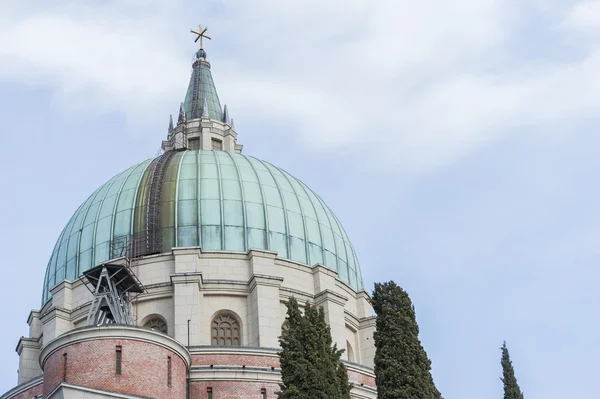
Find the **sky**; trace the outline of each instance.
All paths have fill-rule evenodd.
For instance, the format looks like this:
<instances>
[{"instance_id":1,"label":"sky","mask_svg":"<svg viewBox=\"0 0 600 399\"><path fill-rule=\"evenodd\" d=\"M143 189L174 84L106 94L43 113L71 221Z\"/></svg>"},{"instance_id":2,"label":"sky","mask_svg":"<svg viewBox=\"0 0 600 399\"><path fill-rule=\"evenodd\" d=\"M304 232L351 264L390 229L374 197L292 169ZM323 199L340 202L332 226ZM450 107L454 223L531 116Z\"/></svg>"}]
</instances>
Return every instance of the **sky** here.
<instances>
[{"instance_id":1,"label":"sky","mask_svg":"<svg viewBox=\"0 0 600 399\"><path fill-rule=\"evenodd\" d=\"M186 90L196 45L188 29L203 23L214 40L205 44L221 103L227 103L245 153L270 162L301 179L323 198L341 220L356 249L369 292L377 281L394 280L408 291L415 305L422 342L432 362L432 374L445 399L502 398L500 347L506 339L521 388L528 399L596 398L595 378L600 350L599 292L600 218L596 173L600 168L598 123L600 104L600 0L446 0L404 1L350 0L156 1L0 1L0 97L2 194L0 200L3 288L0 292L4 328L0 332L0 393L16 385L18 360L15 350L19 337L28 333L27 315L40 306L44 271L57 237L75 210L98 186L129 166L156 155L167 132L169 114L176 114Z\"/></svg>"}]
</instances>

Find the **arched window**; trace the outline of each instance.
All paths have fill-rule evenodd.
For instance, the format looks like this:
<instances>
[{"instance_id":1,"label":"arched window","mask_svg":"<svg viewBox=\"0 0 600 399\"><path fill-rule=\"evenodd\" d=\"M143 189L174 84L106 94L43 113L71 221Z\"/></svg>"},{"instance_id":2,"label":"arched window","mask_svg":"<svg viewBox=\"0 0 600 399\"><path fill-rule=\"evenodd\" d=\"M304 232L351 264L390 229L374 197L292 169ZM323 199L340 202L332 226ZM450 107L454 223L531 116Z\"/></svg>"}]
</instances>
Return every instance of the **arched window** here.
<instances>
[{"instance_id":1,"label":"arched window","mask_svg":"<svg viewBox=\"0 0 600 399\"><path fill-rule=\"evenodd\" d=\"M211 342L213 346L241 346L241 337L240 326L236 318L227 314L221 314L213 319L211 330Z\"/></svg>"},{"instance_id":2,"label":"arched window","mask_svg":"<svg viewBox=\"0 0 600 399\"><path fill-rule=\"evenodd\" d=\"M152 315L154 316L150 316L144 324L143 327L148 328L154 331L160 332L166 334L168 333L168 328L166 323L164 319L161 317L157 315Z\"/></svg>"},{"instance_id":3,"label":"arched window","mask_svg":"<svg viewBox=\"0 0 600 399\"><path fill-rule=\"evenodd\" d=\"M349 341L346 341L347 349L346 348L347 353L347 357L348 361L353 362L355 362L355 357L353 349Z\"/></svg>"}]
</instances>

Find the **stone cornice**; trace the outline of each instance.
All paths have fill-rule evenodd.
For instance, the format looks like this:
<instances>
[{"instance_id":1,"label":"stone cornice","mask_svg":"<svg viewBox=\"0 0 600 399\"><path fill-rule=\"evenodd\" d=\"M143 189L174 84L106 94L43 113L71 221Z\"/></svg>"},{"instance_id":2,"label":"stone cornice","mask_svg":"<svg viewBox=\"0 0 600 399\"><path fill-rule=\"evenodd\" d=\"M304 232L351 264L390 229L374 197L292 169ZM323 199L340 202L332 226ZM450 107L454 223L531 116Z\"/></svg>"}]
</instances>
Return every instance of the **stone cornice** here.
<instances>
[{"instance_id":1,"label":"stone cornice","mask_svg":"<svg viewBox=\"0 0 600 399\"><path fill-rule=\"evenodd\" d=\"M359 329L363 329L372 327L373 328L377 327L376 326L376 320L377 316L371 316L369 317L360 319L360 324Z\"/></svg>"},{"instance_id":2,"label":"stone cornice","mask_svg":"<svg viewBox=\"0 0 600 399\"><path fill-rule=\"evenodd\" d=\"M31 325L32 323L34 318L40 318L41 314L39 310L34 310L32 309L29 314L27 320L28 325L32 326Z\"/></svg>"},{"instance_id":3,"label":"stone cornice","mask_svg":"<svg viewBox=\"0 0 600 399\"><path fill-rule=\"evenodd\" d=\"M242 346L238 347L206 346L192 346L188 349L191 355L205 355L209 354L230 355L251 355L258 356L279 357L278 353L281 349L276 348L256 347L246 347Z\"/></svg>"},{"instance_id":4,"label":"stone cornice","mask_svg":"<svg viewBox=\"0 0 600 399\"><path fill-rule=\"evenodd\" d=\"M347 370L349 370L375 378L374 369L357 363L345 361L343 361L344 364Z\"/></svg>"},{"instance_id":5,"label":"stone cornice","mask_svg":"<svg viewBox=\"0 0 600 399\"><path fill-rule=\"evenodd\" d=\"M251 249L246 253L248 254L248 258L251 259L254 257L265 258L272 259L276 259L277 257L277 253L272 251L255 249Z\"/></svg>"},{"instance_id":6,"label":"stone cornice","mask_svg":"<svg viewBox=\"0 0 600 399\"><path fill-rule=\"evenodd\" d=\"M316 265L311 268L311 272L313 275L319 273L323 273L333 277L337 279L338 275L337 271L330 269L323 265L319 264Z\"/></svg>"},{"instance_id":7,"label":"stone cornice","mask_svg":"<svg viewBox=\"0 0 600 399\"><path fill-rule=\"evenodd\" d=\"M46 324L51 320L55 318L59 318L71 322L71 311L61 307L52 307L45 312L41 317L42 324Z\"/></svg>"},{"instance_id":8,"label":"stone cornice","mask_svg":"<svg viewBox=\"0 0 600 399\"><path fill-rule=\"evenodd\" d=\"M30 380L18 385L1 395L0 399L6 399L11 398L36 386L43 383L43 376L39 376Z\"/></svg>"},{"instance_id":9,"label":"stone cornice","mask_svg":"<svg viewBox=\"0 0 600 399\"><path fill-rule=\"evenodd\" d=\"M54 296L56 293L57 292L62 290L66 288L70 289L74 288L71 286L73 285L71 281L67 280L64 280L54 286L50 289L50 293Z\"/></svg>"},{"instance_id":10,"label":"stone cornice","mask_svg":"<svg viewBox=\"0 0 600 399\"><path fill-rule=\"evenodd\" d=\"M268 286L278 288L280 288L284 280L284 277L274 276L268 275L254 274L251 278L248 283L249 289L251 292L257 286Z\"/></svg>"},{"instance_id":11,"label":"stone cornice","mask_svg":"<svg viewBox=\"0 0 600 399\"><path fill-rule=\"evenodd\" d=\"M92 327L84 327L73 330L61 335L48 343L42 350L40 356L40 366L44 370L44 363L51 354L60 349L78 342L107 339L128 339L151 343L168 349L173 351L179 355L189 368L191 364L191 357L185 346L174 339L164 334L156 332L152 330L138 327L122 325L110 325L112 326Z\"/></svg>"},{"instance_id":12,"label":"stone cornice","mask_svg":"<svg viewBox=\"0 0 600 399\"><path fill-rule=\"evenodd\" d=\"M328 289L322 291L314 296L315 301L315 305L319 305L326 301L330 301L341 306L345 306L345 305L348 300L348 298L342 295Z\"/></svg>"},{"instance_id":13,"label":"stone cornice","mask_svg":"<svg viewBox=\"0 0 600 399\"><path fill-rule=\"evenodd\" d=\"M233 367L224 367L216 366L211 368L210 366L193 366L190 370L190 381L194 382L207 381L258 381L270 383L281 383L280 369L275 369L273 370L269 368L232 366Z\"/></svg>"},{"instance_id":14,"label":"stone cornice","mask_svg":"<svg viewBox=\"0 0 600 399\"><path fill-rule=\"evenodd\" d=\"M85 392L96 394L100 394L102 396L108 396L116 398L128 399L135 398L146 399L146 397L140 397L142 396L124 394L112 391L86 387L67 383L61 382L47 395L47 399L51 397L61 389L68 389ZM88 397L84 392L83 397ZM66 395L63 397L71 397Z\"/></svg>"},{"instance_id":15,"label":"stone cornice","mask_svg":"<svg viewBox=\"0 0 600 399\"><path fill-rule=\"evenodd\" d=\"M172 285L181 284L191 284L195 283L198 284L198 289L202 289L204 285L201 272L186 272L184 273L178 273L170 275L171 283Z\"/></svg>"},{"instance_id":16,"label":"stone cornice","mask_svg":"<svg viewBox=\"0 0 600 399\"><path fill-rule=\"evenodd\" d=\"M41 349L42 341L42 336L41 336L37 338L30 338L24 337L22 336L19 340L16 349L15 349L19 356L21 355L23 349L26 348L31 348L37 350Z\"/></svg>"}]
</instances>

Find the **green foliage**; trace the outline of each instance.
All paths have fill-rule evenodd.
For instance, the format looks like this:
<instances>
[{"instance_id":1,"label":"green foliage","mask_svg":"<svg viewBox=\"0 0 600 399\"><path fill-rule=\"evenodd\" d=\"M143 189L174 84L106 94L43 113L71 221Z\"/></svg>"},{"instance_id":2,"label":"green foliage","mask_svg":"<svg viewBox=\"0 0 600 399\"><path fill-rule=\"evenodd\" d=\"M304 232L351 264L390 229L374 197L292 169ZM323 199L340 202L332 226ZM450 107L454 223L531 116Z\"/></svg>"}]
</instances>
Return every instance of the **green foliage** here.
<instances>
[{"instance_id":1,"label":"green foliage","mask_svg":"<svg viewBox=\"0 0 600 399\"><path fill-rule=\"evenodd\" d=\"M504 399L524 399L523 393L521 391L517 381L507 347L505 341L501 349L502 353L501 362L503 372L503 376L501 379L504 385Z\"/></svg>"},{"instance_id":2,"label":"green foliage","mask_svg":"<svg viewBox=\"0 0 600 399\"><path fill-rule=\"evenodd\" d=\"M278 397L284 399L349 399L350 387L345 367L341 361L342 350L338 350L336 345L332 345L332 341L330 328L326 321L323 309L314 307L306 303L303 315L296 300L292 297L286 304L287 308L286 327L282 331L282 335L279 340L283 351L279 352L282 378L281 391L277 393Z\"/></svg>"},{"instance_id":3,"label":"green foliage","mask_svg":"<svg viewBox=\"0 0 600 399\"><path fill-rule=\"evenodd\" d=\"M419 330L413 305L407 293L394 282L376 283L372 298L373 307L377 315L374 339L376 349L375 360L375 370L378 399L441 399L441 395L435 386L431 373L431 363L418 337Z\"/></svg>"}]
</instances>

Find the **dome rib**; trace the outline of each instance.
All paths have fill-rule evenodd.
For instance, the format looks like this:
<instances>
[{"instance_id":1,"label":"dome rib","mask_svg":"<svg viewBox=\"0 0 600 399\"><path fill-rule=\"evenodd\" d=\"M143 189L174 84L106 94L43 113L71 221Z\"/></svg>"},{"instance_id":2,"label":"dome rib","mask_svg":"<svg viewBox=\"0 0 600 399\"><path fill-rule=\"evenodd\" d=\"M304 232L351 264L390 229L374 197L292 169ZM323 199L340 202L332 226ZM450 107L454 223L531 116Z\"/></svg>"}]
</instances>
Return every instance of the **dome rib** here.
<instances>
[{"instance_id":1,"label":"dome rib","mask_svg":"<svg viewBox=\"0 0 600 399\"><path fill-rule=\"evenodd\" d=\"M298 204L300 211L304 234L304 240L305 244L304 247L305 251L306 263L311 266L315 264L311 260L309 250L308 239L308 235L305 218L306 218L301 201L299 201L298 193L296 191L290 180L282 170L275 168L287 181L294 193L297 199Z\"/></svg>"},{"instance_id":2,"label":"dome rib","mask_svg":"<svg viewBox=\"0 0 600 399\"><path fill-rule=\"evenodd\" d=\"M94 229L92 241L91 254L92 264L96 264L96 252L98 244L97 245L96 240L99 224L99 217L103 207L106 199L108 195L111 191L114 185L123 174L119 174L118 177L114 178L111 182L102 199L98 207L96 214L94 225ZM112 224L110 228L112 231Z\"/></svg>"},{"instance_id":3,"label":"dome rib","mask_svg":"<svg viewBox=\"0 0 600 399\"><path fill-rule=\"evenodd\" d=\"M238 180L242 202L243 224L244 232L243 236L244 240L244 246L245 250L249 250L248 230L247 215L247 209L242 177L240 172L239 167L234 157L228 152L224 152L228 155L235 167L238 178Z\"/></svg>"},{"instance_id":4,"label":"dome rib","mask_svg":"<svg viewBox=\"0 0 600 399\"><path fill-rule=\"evenodd\" d=\"M267 162L239 154L220 151L198 150L179 152L168 160L163 178L163 189L156 205L162 210L157 216L157 227L163 238L159 251L166 254L174 247L200 247L204 251L222 251L245 252L252 248L277 252L279 257L312 266L321 264L338 272L338 278L358 290L363 288L358 259L346 232L338 219L321 198L299 179ZM48 262L44 283L43 300L48 300L51 288L65 279L73 280L90 268L108 260L125 244L140 239L136 234L145 229L146 215L145 205L150 183L148 173L155 160L149 159L130 168L111 178L80 205L61 232Z\"/></svg>"},{"instance_id":5,"label":"dome rib","mask_svg":"<svg viewBox=\"0 0 600 399\"><path fill-rule=\"evenodd\" d=\"M201 189L201 156L199 151L196 151L196 198L197 226L198 246L202 246L202 222Z\"/></svg>"},{"instance_id":6,"label":"dome rib","mask_svg":"<svg viewBox=\"0 0 600 399\"><path fill-rule=\"evenodd\" d=\"M287 171L283 171L288 177L288 181L291 177L295 182L304 192L307 197L308 201L311 205L315 214L315 218L319 219L318 218L318 214L315 205L311 200L307 190L305 186L296 178L288 173ZM325 251L324 247L323 234L321 225L317 219L316 223L318 227L320 243L321 251L321 264L323 264L325 259ZM307 249L310 244L310 239L307 233L306 237L307 243Z\"/></svg>"},{"instance_id":7,"label":"dome rib","mask_svg":"<svg viewBox=\"0 0 600 399\"><path fill-rule=\"evenodd\" d=\"M185 151L179 160L177 171L175 191L175 203L178 204L179 200L179 191L180 175L184 159L189 152ZM179 225L178 214L178 206L174 206L174 228L175 232L174 237L174 247L178 247L179 243L178 230Z\"/></svg>"},{"instance_id":8,"label":"dome rib","mask_svg":"<svg viewBox=\"0 0 600 399\"><path fill-rule=\"evenodd\" d=\"M127 181L133 172L137 169L139 165L136 166L131 168L129 174L124 178L122 183L117 194L113 208L113 212L111 220L110 237L110 242L113 242L114 239L115 221L117 213L118 205L124 187Z\"/></svg>"},{"instance_id":9,"label":"dome rib","mask_svg":"<svg viewBox=\"0 0 600 399\"><path fill-rule=\"evenodd\" d=\"M77 274L79 274L81 267L81 255L80 251L81 247L81 241L83 234L83 230L85 227L85 221L89 212L91 207L95 201L96 198L101 191L105 186L101 186L93 195L93 198L87 203L87 207L83 216L81 222L79 230L79 235L77 239L77 248L76 257L77 255L76 268ZM107 184L117 177L118 175L109 180Z\"/></svg>"},{"instance_id":10,"label":"dome rib","mask_svg":"<svg viewBox=\"0 0 600 399\"><path fill-rule=\"evenodd\" d=\"M222 178L220 164L218 157L215 151L211 151L212 155L214 156L218 179L219 193L219 200L220 222L220 235L221 239L220 248L222 250L227 248L226 243L225 234L224 207L223 191L222 182Z\"/></svg>"},{"instance_id":11,"label":"dome rib","mask_svg":"<svg viewBox=\"0 0 600 399\"><path fill-rule=\"evenodd\" d=\"M262 203L263 207L263 215L264 223L266 234L265 233L266 248L271 249L271 245L270 236L267 229L268 229L269 223L267 203L264 192L263 186L260 184L258 184L259 190L261 194ZM256 181L260 183L260 177L255 167L249 158L245 158L247 162L250 166L254 173L256 178Z\"/></svg>"},{"instance_id":12,"label":"dome rib","mask_svg":"<svg viewBox=\"0 0 600 399\"><path fill-rule=\"evenodd\" d=\"M292 258L289 223L288 212L285 199L283 193L282 195L281 189L270 168L271 165L266 162L260 160L256 160L261 163L262 163L269 173L277 189L280 198L282 203L282 208L284 217L286 234L286 240L285 238L286 243L287 257Z\"/></svg>"}]
</instances>

